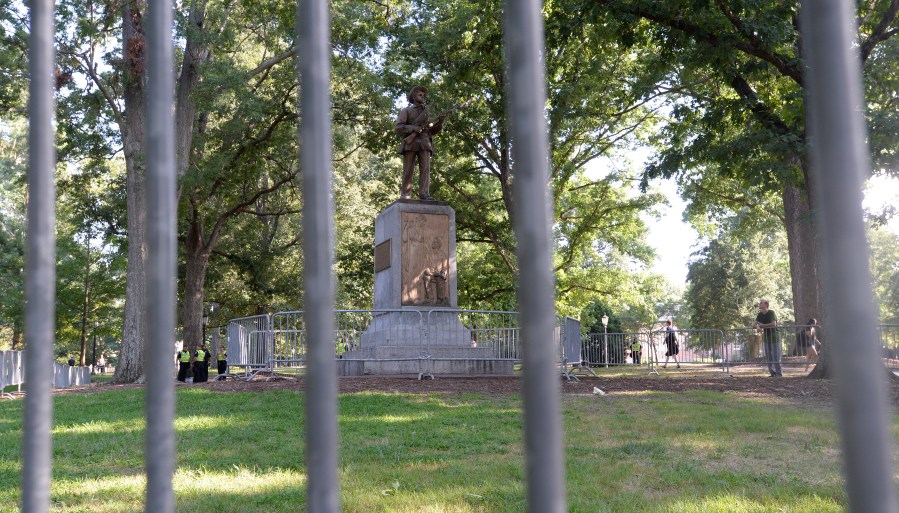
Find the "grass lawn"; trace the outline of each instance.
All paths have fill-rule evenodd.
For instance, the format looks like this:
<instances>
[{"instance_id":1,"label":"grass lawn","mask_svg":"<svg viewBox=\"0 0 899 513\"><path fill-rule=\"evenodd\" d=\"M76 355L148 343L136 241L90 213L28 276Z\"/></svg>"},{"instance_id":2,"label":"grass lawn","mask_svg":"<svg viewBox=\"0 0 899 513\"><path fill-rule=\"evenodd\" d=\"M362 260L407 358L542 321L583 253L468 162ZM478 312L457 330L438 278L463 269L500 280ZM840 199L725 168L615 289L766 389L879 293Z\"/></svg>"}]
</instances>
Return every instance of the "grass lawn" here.
<instances>
[{"instance_id":1,"label":"grass lawn","mask_svg":"<svg viewBox=\"0 0 899 513\"><path fill-rule=\"evenodd\" d=\"M563 402L569 510L574 513L842 512L846 502L841 486L837 429L829 409L742 398L715 392L697 391L681 393L646 393L610 396L566 396ZM376 393L360 393L340 396L340 470L342 511L362 513L525 512L521 403L517 398ZM297 392L217 393L198 388L177 388L177 468L174 480L178 512L304 512L303 395ZM58 512L142 512L143 499L143 393L142 389L55 396L54 459L51 510ZM0 513L18 512L22 400L0 401Z\"/></svg>"}]
</instances>

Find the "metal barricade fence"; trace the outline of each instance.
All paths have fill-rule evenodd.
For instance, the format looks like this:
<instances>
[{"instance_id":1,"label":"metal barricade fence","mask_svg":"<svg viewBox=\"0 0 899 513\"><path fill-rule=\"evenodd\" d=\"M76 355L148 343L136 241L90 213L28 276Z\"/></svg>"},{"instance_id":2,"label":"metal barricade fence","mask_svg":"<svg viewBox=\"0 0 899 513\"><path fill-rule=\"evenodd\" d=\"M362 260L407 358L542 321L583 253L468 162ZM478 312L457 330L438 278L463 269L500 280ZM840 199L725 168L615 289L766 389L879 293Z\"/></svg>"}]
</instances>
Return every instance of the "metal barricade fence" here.
<instances>
[{"instance_id":1,"label":"metal barricade fence","mask_svg":"<svg viewBox=\"0 0 899 513\"><path fill-rule=\"evenodd\" d=\"M426 340L425 351L429 356L433 348L441 346L467 346L486 350L481 352L483 356L463 358L468 359L510 360L521 361L521 350L520 331L517 312L482 310L453 310L441 309L428 311L426 319Z\"/></svg>"},{"instance_id":2,"label":"metal barricade fence","mask_svg":"<svg viewBox=\"0 0 899 513\"><path fill-rule=\"evenodd\" d=\"M350 361L365 359L371 361L392 361L420 359L422 354L423 337L422 312L413 310L386 309L382 310L335 310L334 352L336 357ZM272 360L275 367L298 367L306 364L307 334L302 311L276 312L271 317L271 338L273 342ZM400 354L396 351L382 351L378 354L363 355L358 353L364 346L369 347L397 348L402 347L415 349L414 353Z\"/></svg>"},{"instance_id":3,"label":"metal barricade fence","mask_svg":"<svg viewBox=\"0 0 899 513\"><path fill-rule=\"evenodd\" d=\"M290 311L288 312L277 312L271 316L271 323L273 346L273 367L279 367L284 366L293 367L305 365L307 348L306 330L301 311Z\"/></svg>"},{"instance_id":4,"label":"metal barricade fence","mask_svg":"<svg viewBox=\"0 0 899 513\"><path fill-rule=\"evenodd\" d=\"M832 312L855 311L851 320L833 325L834 363L844 369L837 384L849 511L897 512L886 392L880 374L869 371L884 346L894 348L892 340L876 348L870 272L856 249L865 246L860 181L871 173L870 154L865 142L858 25L854 17L855 2L803 2L801 9L803 80L811 144L810 178L821 208L816 208L824 254L821 274L832 293L829 301ZM546 182L546 80L540 57L544 53L541 3L534 1L506 2L503 46L507 51L507 110L516 123L510 123L516 193L526 207L516 219L522 279L519 295L524 315L528 359L524 389L528 511L560 513L566 509L558 388L553 386L552 355L542 343L551 332L552 300L549 229ZM22 513L44 513L50 506L52 403L46 362L52 360L55 311L55 227L54 28L54 3L47 1L29 2L29 117L28 226L26 242L25 330L29 345L27 367L31 382L23 410ZM164 335L173 331L176 226L173 97L172 3L165 0L151 3L145 25L148 58L147 105L147 164L148 232L148 323L156 328L147 360L147 488L145 512L170 513L176 508L171 483L174 472L174 385L170 377L169 342ZM328 176L330 152L327 82L330 63L327 2L300 2L299 53L301 57L304 181ZM309 467L309 512L334 513L340 510L337 496L336 385L323 379L320 388L310 387L310 399L324 398L307 415L309 462L325 462ZM331 214L327 186L304 195L306 219L314 218L316 229L326 225ZM251 356L251 345L260 330L236 323L235 356ZM328 298L313 326L330 313L332 283L315 288L307 285L307 298ZM327 230L304 229L310 247L320 247L325 254L333 242ZM313 259L321 276L331 267L330 257ZM730 332L744 341L749 333Z\"/></svg>"},{"instance_id":5,"label":"metal barricade fence","mask_svg":"<svg viewBox=\"0 0 899 513\"><path fill-rule=\"evenodd\" d=\"M0 351L0 397L4 394L5 388L9 386L17 386L17 390L21 390L21 386L24 382L24 366L25 362L24 351L13 351Z\"/></svg>"},{"instance_id":6,"label":"metal barricade fence","mask_svg":"<svg viewBox=\"0 0 899 513\"><path fill-rule=\"evenodd\" d=\"M639 358L641 365L646 362L649 348L649 339L647 333L639 332L629 332L625 333L594 333L584 334L581 338L582 350L582 363L590 367L613 366L632 364L634 360L631 351L632 345L637 341L641 346L641 357Z\"/></svg>"},{"instance_id":7,"label":"metal barricade fence","mask_svg":"<svg viewBox=\"0 0 899 513\"><path fill-rule=\"evenodd\" d=\"M651 368L664 361L665 354L671 352L665 340L667 335L665 331L651 332L607 333L593 333L584 335L582 339L583 347L583 358L588 366L613 366L630 365L634 363L634 356L631 348L635 342L641 345L640 365L646 364ZM694 330L676 330L674 334L676 343L671 345L677 350L669 359L684 364L726 367L726 349L724 333L720 330L708 329L696 329Z\"/></svg>"},{"instance_id":8,"label":"metal barricade fence","mask_svg":"<svg viewBox=\"0 0 899 513\"><path fill-rule=\"evenodd\" d=\"M254 370L271 370L273 350L271 332L271 319L269 315L253 316L229 320L227 330L229 367L243 367L245 375Z\"/></svg>"},{"instance_id":9,"label":"metal barricade fence","mask_svg":"<svg viewBox=\"0 0 899 513\"><path fill-rule=\"evenodd\" d=\"M652 356L651 362L665 364L665 361L676 362L681 365L686 364L693 366L709 366L726 368L726 340L723 331L714 329L689 329L685 330L674 330L674 343L668 343L666 339L668 335L665 330L652 331L649 338Z\"/></svg>"},{"instance_id":10,"label":"metal barricade fence","mask_svg":"<svg viewBox=\"0 0 899 513\"><path fill-rule=\"evenodd\" d=\"M880 344L883 349L883 357L884 363L888 368L893 369L899 368L899 325L893 324L884 324L877 327L878 331Z\"/></svg>"},{"instance_id":11,"label":"metal barricade fence","mask_svg":"<svg viewBox=\"0 0 899 513\"><path fill-rule=\"evenodd\" d=\"M808 366L808 346L806 340L812 340L823 337L823 327L819 325L812 326L804 325L787 325L764 329L746 328L729 329L725 332L727 341L725 353L728 367L735 365L751 365L766 366L769 361L779 361L781 366ZM810 327L816 331L813 337L804 335Z\"/></svg>"},{"instance_id":12,"label":"metal barricade fence","mask_svg":"<svg viewBox=\"0 0 899 513\"><path fill-rule=\"evenodd\" d=\"M518 312L479 310L430 310L425 317L424 312L416 310L336 310L335 357L347 361L395 362L417 360L498 360L519 363L522 359ZM307 336L302 311L291 311L229 320L227 329L228 337L229 366L269 370L285 367L290 368L306 366ZM562 358L562 323L558 319L553 342ZM476 349L477 351L453 352L452 348Z\"/></svg>"}]
</instances>

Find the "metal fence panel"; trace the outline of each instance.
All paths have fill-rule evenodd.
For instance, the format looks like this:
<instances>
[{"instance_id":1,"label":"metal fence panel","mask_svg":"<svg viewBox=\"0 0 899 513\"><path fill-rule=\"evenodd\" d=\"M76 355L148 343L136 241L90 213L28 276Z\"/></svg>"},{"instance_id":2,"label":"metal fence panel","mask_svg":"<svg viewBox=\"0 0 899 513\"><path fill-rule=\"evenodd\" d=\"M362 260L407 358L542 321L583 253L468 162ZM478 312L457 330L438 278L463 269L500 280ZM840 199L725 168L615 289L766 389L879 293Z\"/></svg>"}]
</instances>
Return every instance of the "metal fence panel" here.
<instances>
[{"instance_id":1,"label":"metal fence panel","mask_svg":"<svg viewBox=\"0 0 899 513\"><path fill-rule=\"evenodd\" d=\"M254 369L271 369L273 351L271 344L271 323L269 315L260 315L243 318L233 319L228 322L227 331L228 357L229 367L243 367L246 373Z\"/></svg>"},{"instance_id":2,"label":"metal fence panel","mask_svg":"<svg viewBox=\"0 0 899 513\"><path fill-rule=\"evenodd\" d=\"M899 325L893 325L887 324L878 326L879 344L882 349L884 362L887 367L893 369L899 369Z\"/></svg>"}]
</instances>

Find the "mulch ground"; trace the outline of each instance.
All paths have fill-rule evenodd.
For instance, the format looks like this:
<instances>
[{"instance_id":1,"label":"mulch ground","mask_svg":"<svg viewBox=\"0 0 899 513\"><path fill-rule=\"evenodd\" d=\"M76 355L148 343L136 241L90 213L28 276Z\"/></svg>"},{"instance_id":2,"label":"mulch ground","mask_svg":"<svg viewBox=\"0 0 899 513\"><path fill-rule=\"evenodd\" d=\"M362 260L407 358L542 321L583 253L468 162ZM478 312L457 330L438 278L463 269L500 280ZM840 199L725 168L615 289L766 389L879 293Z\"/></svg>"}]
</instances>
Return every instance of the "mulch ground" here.
<instances>
[{"instance_id":1,"label":"mulch ground","mask_svg":"<svg viewBox=\"0 0 899 513\"><path fill-rule=\"evenodd\" d=\"M668 370L659 375L637 375L609 377L579 376L579 381L560 378L562 395L589 395L622 396L645 392L676 392L688 390L706 390L730 393L740 396L777 399L801 404L826 406L834 401L834 387L832 381L807 379L801 369L787 369L787 377L771 378L758 369L735 369L729 374L716 370L712 371ZM456 395L474 393L489 396L509 396L521 393L522 381L520 377L494 377L438 376L434 379L417 380L417 376L342 377L338 379L339 392L343 394L370 392L438 394ZM196 384L178 384L178 386L201 387L217 393L243 392L262 392L272 390L304 390L306 384L302 378L261 376L249 381L233 379ZM137 387L142 385L93 384L88 386L53 391L57 394L85 393ZM899 408L899 382L889 384L891 404Z\"/></svg>"}]
</instances>

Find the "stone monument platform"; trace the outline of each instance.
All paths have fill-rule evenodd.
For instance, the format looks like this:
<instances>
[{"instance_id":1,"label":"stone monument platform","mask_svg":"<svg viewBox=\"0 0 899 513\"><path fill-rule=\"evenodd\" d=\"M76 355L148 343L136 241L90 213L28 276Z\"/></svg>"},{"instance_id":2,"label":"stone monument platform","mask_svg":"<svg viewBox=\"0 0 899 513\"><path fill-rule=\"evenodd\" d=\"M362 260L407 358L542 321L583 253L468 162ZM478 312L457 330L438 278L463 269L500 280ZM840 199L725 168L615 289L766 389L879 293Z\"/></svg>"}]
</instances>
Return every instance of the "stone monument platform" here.
<instances>
[{"instance_id":1,"label":"stone monument platform","mask_svg":"<svg viewBox=\"0 0 899 513\"><path fill-rule=\"evenodd\" d=\"M495 360L495 351L489 348L472 347L471 331L462 325L457 314L456 236L454 210L441 201L400 200L390 205L377 217L375 225L374 286L374 309L378 312L362 336L360 349L346 352L338 363L340 375L394 374L513 374L512 361Z\"/></svg>"}]
</instances>

